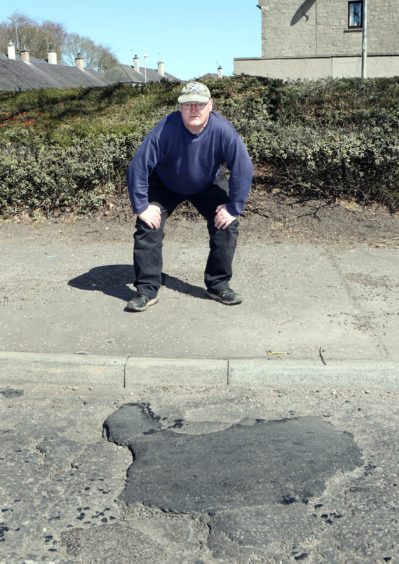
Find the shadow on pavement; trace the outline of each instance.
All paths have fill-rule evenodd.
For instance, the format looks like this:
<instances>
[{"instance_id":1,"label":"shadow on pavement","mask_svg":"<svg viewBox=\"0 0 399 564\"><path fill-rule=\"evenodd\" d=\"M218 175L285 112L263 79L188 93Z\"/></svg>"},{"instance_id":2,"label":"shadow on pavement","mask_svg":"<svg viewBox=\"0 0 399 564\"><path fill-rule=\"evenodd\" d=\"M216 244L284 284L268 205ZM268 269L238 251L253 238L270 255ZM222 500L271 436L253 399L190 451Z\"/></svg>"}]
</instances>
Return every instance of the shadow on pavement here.
<instances>
[{"instance_id":1,"label":"shadow on pavement","mask_svg":"<svg viewBox=\"0 0 399 564\"><path fill-rule=\"evenodd\" d=\"M106 265L93 268L86 272L68 281L69 286L82 290L95 291L99 291L123 301L128 301L133 298L136 292L128 286L134 284L135 277L133 265ZM175 277L162 272L162 285L171 290L197 298L208 299L205 289L200 287L183 281Z\"/></svg>"},{"instance_id":2,"label":"shadow on pavement","mask_svg":"<svg viewBox=\"0 0 399 564\"><path fill-rule=\"evenodd\" d=\"M162 285L171 290L194 297L202 299L209 299L206 292L204 288L183 281L178 278L173 276L169 276L168 274L162 273Z\"/></svg>"}]
</instances>

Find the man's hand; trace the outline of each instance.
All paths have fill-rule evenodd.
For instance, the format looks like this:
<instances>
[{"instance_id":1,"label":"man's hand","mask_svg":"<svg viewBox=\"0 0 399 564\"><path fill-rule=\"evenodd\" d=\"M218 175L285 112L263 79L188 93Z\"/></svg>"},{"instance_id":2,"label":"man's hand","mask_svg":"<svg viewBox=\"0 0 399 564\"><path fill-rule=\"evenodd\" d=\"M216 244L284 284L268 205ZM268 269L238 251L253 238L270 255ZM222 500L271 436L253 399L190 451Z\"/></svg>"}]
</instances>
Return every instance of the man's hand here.
<instances>
[{"instance_id":1,"label":"man's hand","mask_svg":"<svg viewBox=\"0 0 399 564\"><path fill-rule=\"evenodd\" d=\"M214 223L216 228L224 230L237 218L231 215L228 211L225 204L217 206Z\"/></svg>"},{"instance_id":2,"label":"man's hand","mask_svg":"<svg viewBox=\"0 0 399 564\"><path fill-rule=\"evenodd\" d=\"M158 206L153 204L149 204L149 206L142 212L138 216L141 220L145 222L150 228L155 229L159 228L161 224L161 212Z\"/></svg>"}]
</instances>

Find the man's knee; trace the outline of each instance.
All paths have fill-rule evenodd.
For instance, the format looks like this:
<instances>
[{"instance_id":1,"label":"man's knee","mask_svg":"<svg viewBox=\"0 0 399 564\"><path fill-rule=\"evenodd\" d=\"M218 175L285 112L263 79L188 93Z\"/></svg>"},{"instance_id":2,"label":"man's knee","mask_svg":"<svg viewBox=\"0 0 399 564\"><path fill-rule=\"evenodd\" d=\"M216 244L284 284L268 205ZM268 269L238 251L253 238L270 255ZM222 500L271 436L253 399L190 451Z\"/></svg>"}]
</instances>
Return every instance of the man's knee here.
<instances>
[{"instance_id":1,"label":"man's knee","mask_svg":"<svg viewBox=\"0 0 399 564\"><path fill-rule=\"evenodd\" d=\"M208 229L211 236L219 238L237 238L239 231L239 221L240 220L236 219L228 225L228 227L224 229L217 229L215 226L213 221L208 224Z\"/></svg>"},{"instance_id":2,"label":"man's knee","mask_svg":"<svg viewBox=\"0 0 399 564\"><path fill-rule=\"evenodd\" d=\"M136 229L134 235L135 245L146 245L144 246L152 245L156 245L161 243L163 236L163 224L158 228L152 228L147 225L144 221L137 217L136 225Z\"/></svg>"},{"instance_id":3,"label":"man's knee","mask_svg":"<svg viewBox=\"0 0 399 564\"><path fill-rule=\"evenodd\" d=\"M239 221L240 220L236 219L232 222L231 222L227 228L228 231L233 234L238 235L239 231Z\"/></svg>"}]
</instances>

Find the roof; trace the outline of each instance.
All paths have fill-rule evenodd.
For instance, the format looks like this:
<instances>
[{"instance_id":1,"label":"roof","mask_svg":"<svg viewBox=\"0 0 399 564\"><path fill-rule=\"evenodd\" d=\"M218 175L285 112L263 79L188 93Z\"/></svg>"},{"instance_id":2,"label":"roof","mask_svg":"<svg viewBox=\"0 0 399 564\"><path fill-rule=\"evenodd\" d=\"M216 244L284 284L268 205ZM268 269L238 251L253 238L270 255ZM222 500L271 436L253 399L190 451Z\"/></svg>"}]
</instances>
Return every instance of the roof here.
<instances>
[{"instance_id":1,"label":"roof","mask_svg":"<svg viewBox=\"0 0 399 564\"><path fill-rule=\"evenodd\" d=\"M219 77L219 75L218 74L209 72L199 77L199 80L205 80L218 79Z\"/></svg>"},{"instance_id":2,"label":"roof","mask_svg":"<svg viewBox=\"0 0 399 564\"><path fill-rule=\"evenodd\" d=\"M132 66L121 64L116 65L101 74L87 69L82 70L77 67L60 64L50 64L45 60L31 57L29 63L25 62L18 56L13 60L4 55L0 55L0 91L14 91L44 88L85 87L99 87L122 82L133 83L158 82L164 79L172 81L178 81L178 79L167 72L163 77L154 69L140 67L140 72L135 71Z\"/></svg>"},{"instance_id":3,"label":"roof","mask_svg":"<svg viewBox=\"0 0 399 564\"><path fill-rule=\"evenodd\" d=\"M14 91L44 88L85 87L94 87L105 86L110 83L98 73L91 70L80 70L79 68L60 64L53 65L48 63L44 60L32 58L29 63L23 61L18 57L14 60L4 55L0 55L0 91Z\"/></svg>"},{"instance_id":4,"label":"roof","mask_svg":"<svg viewBox=\"0 0 399 564\"><path fill-rule=\"evenodd\" d=\"M103 75L106 80L113 83L118 82L131 82L135 83L154 82L159 82L164 78L164 79L172 81L179 81L176 77L168 73L165 73L164 77L159 74L158 70L147 68L139 67L139 72L136 71L133 66L122 64L118 64L104 71Z\"/></svg>"}]
</instances>

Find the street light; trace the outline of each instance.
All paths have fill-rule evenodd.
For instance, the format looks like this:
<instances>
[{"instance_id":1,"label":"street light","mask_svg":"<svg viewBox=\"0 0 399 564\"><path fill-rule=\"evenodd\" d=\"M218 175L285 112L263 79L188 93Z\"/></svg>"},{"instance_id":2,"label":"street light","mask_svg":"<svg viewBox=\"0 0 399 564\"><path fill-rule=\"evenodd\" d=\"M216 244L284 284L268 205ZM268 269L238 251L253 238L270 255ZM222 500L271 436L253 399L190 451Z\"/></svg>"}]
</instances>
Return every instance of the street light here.
<instances>
[{"instance_id":1,"label":"street light","mask_svg":"<svg viewBox=\"0 0 399 564\"><path fill-rule=\"evenodd\" d=\"M147 71L146 60L149 56L148 54L144 54L144 81L146 84L147 80Z\"/></svg>"}]
</instances>

